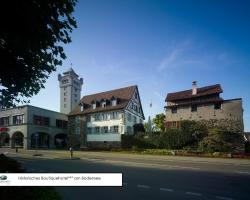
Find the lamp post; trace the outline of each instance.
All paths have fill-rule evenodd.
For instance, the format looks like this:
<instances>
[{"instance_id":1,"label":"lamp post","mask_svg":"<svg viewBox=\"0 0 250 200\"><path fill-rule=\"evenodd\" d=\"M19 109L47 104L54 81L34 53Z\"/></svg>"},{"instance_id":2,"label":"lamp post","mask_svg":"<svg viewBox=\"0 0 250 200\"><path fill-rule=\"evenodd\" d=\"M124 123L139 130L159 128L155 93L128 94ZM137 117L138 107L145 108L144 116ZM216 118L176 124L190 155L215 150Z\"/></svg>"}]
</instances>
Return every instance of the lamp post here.
<instances>
[{"instance_id":1,"label":"lamp post","mask_svg":"<svg viewBox=\"0 0 250 200\"><path fill-rule=\"evenodd\" d=\"M37 152L38 146L38 142L39 134L37 133L35 134L36 148L36 154Z\"/></svg>"}]
</instances>

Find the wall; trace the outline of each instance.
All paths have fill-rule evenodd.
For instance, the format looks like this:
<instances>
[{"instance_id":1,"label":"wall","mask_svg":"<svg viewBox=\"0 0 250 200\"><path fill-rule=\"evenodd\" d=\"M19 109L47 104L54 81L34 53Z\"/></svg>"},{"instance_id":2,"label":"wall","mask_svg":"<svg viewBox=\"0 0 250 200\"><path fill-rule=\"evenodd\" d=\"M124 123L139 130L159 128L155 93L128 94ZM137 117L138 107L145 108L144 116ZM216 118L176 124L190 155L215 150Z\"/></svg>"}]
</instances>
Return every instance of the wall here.
<instances>
[{"instance_id":1,"label":"wall","mask_svg":"<svg viewBox=\"0 0 250 200\"><path fill-rule=\"evenodd\" d=\"M242 131L244 130L243 121L243 116L242 101L241 99L237 99L235 100L227 100L222 103L221 109L215 110L214 108L214 104L210 104L205 106L199 106L198 105L197 112L191 112L191 106L177 108L177 113L173 114L172 113L170 108L167 108L166 113L166 121L169 122L173 121L190 120L194 120L199 121L201 120L206 121L210 121L209 124L217 124L217 125L221 123L224 128L227 124L228 126L232 123L235 123L235 127L232 129L239 129L237 130ZM214 119L214 121L210 120Z\"/></svg>"}]
</instances>

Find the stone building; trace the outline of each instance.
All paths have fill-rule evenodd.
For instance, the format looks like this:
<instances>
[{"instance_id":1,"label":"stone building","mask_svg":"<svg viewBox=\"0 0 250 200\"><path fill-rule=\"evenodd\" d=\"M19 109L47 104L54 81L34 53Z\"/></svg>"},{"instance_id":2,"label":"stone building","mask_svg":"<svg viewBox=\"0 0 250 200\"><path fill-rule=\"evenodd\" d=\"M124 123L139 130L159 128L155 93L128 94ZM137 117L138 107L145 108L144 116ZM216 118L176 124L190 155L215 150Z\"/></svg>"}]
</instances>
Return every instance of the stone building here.
<instances>
[{"instance_id":1,"label":"stone building","mask_svg":"<svg viewBox=\"0 0 250 200\"><path fill-rule=\"evenodd\" d=\"M57 146L64 146L67 141L67 122L68 120L66 115L58 112L52 111L37 107L28 105L26 105L13 108L7 109L0 111L0 146L5 146L13 148L18 146L26 149L37 148L54 148Z\"/></svg>"},{"instance_id":2,"label":"stone building","mask_svg":"<svg viewBox=\"0 0 250 200\"><path fill-rule=\"evenodd\" d=\"M70 69L63 73L63 77L60 73L58 76L59 85L60 89L60 112L63 113L67 114L73 110L77 105L81 97L81 91L83 83L83 79L82 78L78 78L78 76L72 68L70 68Z\"/></svg>"},{"instance_id":3,"label":"stone building","mask_svg":"<svg viewBox=\"0 0 250 200\"><path fill-rule=\"evenodd\" d=\"M79 104L73 111L69 113L69 135L72 136L79 137L81 142L81 146L95 147L99 147L108 146L116 147L120 146L121 138L122 134L133 134L133 125L139 123L143 123L144 117L139 94L138 87L136 86L129 86L131 87L122 88L85 96L81 99Z\"/></svg>"},{"instance_id":4,"label":"stone building","mask_svg":"<svg viewBox=\"0 0 250 200\"><path fill-rule=\"evenodd\" d=\"M242 99L240 98L224 100L220 95L223 92L221 87L219 84L198 88L197 87L196 81L193 81L192 89L188 90L171 93L168 93L165 100L166 104L165 108L166 114L166 127L180 127L181 121L184 120L190 120L201 121L205 123L210 127L222 127L229 130L239 132L243 132L244 128L243 123L243 116Z\"/></svg>"}]
</instances>

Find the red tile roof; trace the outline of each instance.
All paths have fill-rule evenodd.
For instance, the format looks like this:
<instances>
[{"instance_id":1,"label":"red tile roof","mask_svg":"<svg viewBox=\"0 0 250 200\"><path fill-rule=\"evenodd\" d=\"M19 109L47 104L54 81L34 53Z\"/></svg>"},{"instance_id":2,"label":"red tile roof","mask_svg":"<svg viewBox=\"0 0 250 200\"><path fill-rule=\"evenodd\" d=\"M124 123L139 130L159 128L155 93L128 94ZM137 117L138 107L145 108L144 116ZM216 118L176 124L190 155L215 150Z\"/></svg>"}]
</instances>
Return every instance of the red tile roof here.
<instances>
[{"instance_id":1,"label":"red tile roof","mask_svg":"<svg viewBox=\"0 0 250 200\"><path fill-rule=\"evenodd\" d=\"M80 105L76 107L73 111L69 113L69 115L84 114L97 112L114 110L125 109L129 101L132 97L134 93L137 88L137 86L131 86L123 88L108 91L94 94L85 96L79 101L82 103L84 103L84 107L85 106L83 111L80 110ZM106 105L106 107L97 106L96 109L93 109L91 105L92 105L92 101L96 101L99 102L103 99L107 100L111 100L112 96L113 97L117 98L118 102L116 106L112 106L110 103Z\"/></svg>"},{"instance_id":2,"label":"red tile roof","mask_svg":"<svg viewBox=\"0 0 250 200\"><path fill-rule=\"evenodd\" d=\"M168 93L166 98L165 101L172 101L185 99L189 99L199 97L215 94L219 94L223 92L221 88L220 84L215 84L217 85L213 85L200 88L197 88L197 93L196 95L192 95L192 89L178 92L172 93Z\"/></svg>"}]
</instances>

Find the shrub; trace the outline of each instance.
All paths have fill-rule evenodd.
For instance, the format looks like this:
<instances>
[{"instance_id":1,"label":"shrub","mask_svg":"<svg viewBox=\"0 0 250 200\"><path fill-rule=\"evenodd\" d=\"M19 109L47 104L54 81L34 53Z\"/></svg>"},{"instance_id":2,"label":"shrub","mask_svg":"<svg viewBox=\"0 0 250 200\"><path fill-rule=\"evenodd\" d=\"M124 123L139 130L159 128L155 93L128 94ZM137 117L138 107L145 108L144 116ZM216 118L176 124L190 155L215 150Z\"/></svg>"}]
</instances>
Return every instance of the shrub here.
<instances>
[{"instance_id":1,"label":"shrub","mask_svg":"<svg viewBox=\"0 0 250 200\"><path fill-rule=\"evenodd\" d=\"M137 123L139 124L135 124L133 125L134 133L135 134L137 134L139 132L145 132L145 129L143 124L141 123Z\"/></svg>"},{"instance_id":2,"label":"shrub","mask_svg":"<svg viewBox=\"0 0 250 200\"><path fill-rule=\"evenodd\" d=\"M215 128L211 128L213 129L209 129L209 131L208 136L203 139L199 144L199 150L200 150L208 152L224 152L235 151L239 146L243 144L243 140L242 136L238 133L231 132L222 130L223 129Z\"/></svg>"}]
</instances>

